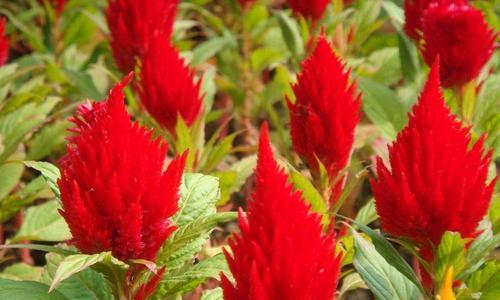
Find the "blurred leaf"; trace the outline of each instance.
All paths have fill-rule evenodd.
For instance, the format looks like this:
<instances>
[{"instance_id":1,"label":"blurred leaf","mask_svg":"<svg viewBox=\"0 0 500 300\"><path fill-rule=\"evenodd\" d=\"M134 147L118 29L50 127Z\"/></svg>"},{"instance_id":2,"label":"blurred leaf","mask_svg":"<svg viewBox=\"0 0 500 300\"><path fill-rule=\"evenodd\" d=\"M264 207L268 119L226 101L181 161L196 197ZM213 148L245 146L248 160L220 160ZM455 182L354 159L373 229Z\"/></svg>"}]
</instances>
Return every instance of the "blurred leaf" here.
<instances>
[{"instance_id":1,"label":"blurred leaf","mask_svg":"<svg viewBox=\"0 0 500 300\"><path fill-rule=\"evenodd\" d=\"M37 282L31 281L16 281L4 279L0 279L0 299L17 300L25 300L29 299L44 300L70 300L57 291L48 292L49 287L43 284Z\"/></svg>"},{"instance_id":2,"label":"blurred leaf","mask_svg":"<svg viewBox=\"0 0 500 300\"><path fill-rule=\"evenodd\" d=\"M256 164L256 155L252 155L244 158L238 161L231 165L229 171L219 172L214 174L220 178L221 197L217 204L218 205L222 205L226 203L230 200L230 195L235 192L240 190L241 186L244 184L248 177L252 174Z\"/></svg>"},{"instance_id":3,"label":"blurred leaf","mask_svg":"<svg viewBox=\"0 0 500 300\"><path fill-rule=\"evenodd\" d=\"M294 18L290 17L285 11L280 11L276 13L276 17L282 33L283 37L288 48L297 62L299 62L304 54L304 43L300 34L299 26L298 25Z\"/></svg>"},{"instance_id":4,"label":"blurred leaf","mask_svg":"<svg viewBox=\"0 0 500 300\"><path fill-rule=\"evenodd\" d=\"M90 41L97 27L94 22L85 14L78 14L73 18L65 25L64 32L64 44L66 47L71 44L84 45Z\"/></svg>"},{"instance_id":5,"label":"blurred leaf","mask_svg":"<svg viewBox=\"0 0 500 300\"><path fill-rule=\"evenodd\" d=\"M32 168L40 172L46 181L49 186L56 196L58 200L60 197L60 192L58 187L57 182L60 177L60 173L59 169L55 166L47 162L25 161L24 164L28 167Z\"/></svg>"},{"instance_id":6,"label":"blurred leaf","mask_svg":"<svg viewBox=\"0 0 500 300\"><path fill-rule=\"evenodd\" d=\"M441 286L441 283L444 279L445 274L447 270L451 267L453 267L454 273L458 274L465 268L466 264L465 255L466 251L465 247L465 243L461 238L459 233L451 232L447 231L443 236L439 245L437 251L434 268L435 280L438 284L435 286Z\"/></svg>"},{"instance_id":7,"label":"blurred leaf","mask_svg":"<svg viewBox=\"0 0 500 300\"><path fill-rule=\"evenodd\" d=\"M362 66L358 68L357 73L361 76L366 77L385 85L391 85L399 81L400 81L402 75L401 71L401 67L398 54L400 53L396 47L388 47L377 50L370 54Z\"/></svg>"},{"instance_id":8,"label":"blurred leaf","mask_svg":"<svg viewBox=\"0 0 500 300\"><path fill-rule=\"evenodd\" d=\"M310 204L313 211L323 216L327 215L328 209L325 201L319 192L305 176L298 172L294 171L290 173L290 179L294 185L296 189L300 190L306 202Z\"/></svg>"},{"instance_id":9,"label":"blurred leaf","mask_svg":"<svg viewBox=\"0 0 500 300\"><path fill-rule=\"evenodd\" d=\"M208 153L203 155L205 159L201 169L201 173L209 173L216 168L219 163L232 151L232 147L234 140L238 133L234 133L225 137L218 143L210 149Z\"/></svg>"},{"instance_id":10,"label":"blurred leaf","mask_svg":"<svg viewBox=\"0 0 500 300\"><path fill-rule=\"evenodd\" d=\"M496 300L500 299L500 263L497 261L491 261L486 264L484 268L478 271L472 275L470 279L466 281L466 285L470 293L467 297L458 297L459 300L472 299L470 294L475 294L480 295L480 298L473 298L473 299L490 300Z\"/></svg>"},{"instance_id":11,"label":"blurred leaf","mask_svg":"<svg viewBox=\"0 0 500 300\"><path fill-rule=\"evenodd\" d=\"M8 195L18 184L24 170L24 165L20 162L24 160L24 151L18 151L11 156L10 156L6 162L0 164L0 201Z\"/></svg>"},{"instance_id":12,"label":"blurred leaf","mask_svg":"<svg viewBox=\"0 0 500 300\"><path fill-rule=\"evenodd\" d=\"M31 207L26 210L25 219L15 237L12 238L12 243L24 240L45 241L64 241L71 238L71 234L64 219L63 219L58 210L61 207L57 201L53 200L40 205Z\"/></svg>"},{"instance_id":13,"label":"blurred leaf","mask_svg":"<svg viewBox=\"0 0 500 300\"><path fill-rule=\"evenodd\" d=\"M234 37L227 32L224 36L212 38L202 43L195 48L192 53L191 61L191 65L194 67L199 65L203 63L210 58L211 58L224 48L227 47L234 46L235 42Z\"/></svg>"},{"instance_id":14,"label":"blurred leaf","mask_svg":"<svg viewBox=\"0 0 500 300\"><path fill-rule=\"evenodd\" d=\"M9 266L4 269L0 274L0 278L6 279L17 280L22 280L39 281L41 277L42 273L42 268L34 266L24 263L16 263Z\"/></svg>"},{"instance_id":15,"label":"blurred leaf","mask_svg":"<svg viewBox=\"0 0 500 300\"><path fill-rule=\"evenodd\" d=\"M419 71L419 67L418 52L416 47L412 41L407 38L405 34L400 30L398 30L397 33L398 38L399 54L401 69L403 75L407 81L414 82L416 79Z\"/></svg>"},{"instance_id":16,"label":"blurred leaf","mask_svg":"<svg viewBox=\"0 0 500 300\"><path fill-rule=\"evenodd\" d=\"M56 149L62 147L65 143L65 138L68 134L68 130L70 127L70 123L66 121L56 122L56 123L45 126L42 130L33 137L28 144L29 146L27 157L28 160L38 160L43 158L49 155Z\"/></svg>"},{"instance_id":17,"label":"blurred leaf","mask_svg":"<svg viewBox=\"0 0 500 300\"><path fill-rule=\"evenodd\" d=\"M391 265L376 251L375 247L362 238L355 230L352 231L355 241L355 247L354 266L360 275L377 298L387 300L416 300L421 297L416 286L407 278Z\"/></svg>"},{"instance_id":18,"label":"blurred leaf","mask_svg":"<svg viewBox=\"0 0 500 300\"><path fill-rule=\"evenodd\" d=\"M100 93L90 75L82 72L67 69L65 72L72 84L86 97L90 99L97 100L102 100L105 96Z\"/></svg>"},{"instance_id":19,"label":"blurred leaf","mask_svg":"<svg viewBox=\"0 0 500 300\"><path fill-rule=\"evenodd\" d=\"M277 64L285 61L286 59L285 53L279 51L271 48L261 48L252 52L250 59L253 71L256 73L260 72L274 64Z\"/></svg>"},{"instance_id":20,"label":"blurred leaf","mask_svg":"<svg viewBox=\"0 0 500 300\"><path fill-rule=\"evenodd\" d=\"M394 140L397 133L406 125L407 121L406 111L404 106L399 100L398 96L393 91L382 85L372 80L361 77L358 78L359 89L362 91L362 99L364 111L373 123L378 127L382 134L390 140Z\"/></svg>"}]
</instances>

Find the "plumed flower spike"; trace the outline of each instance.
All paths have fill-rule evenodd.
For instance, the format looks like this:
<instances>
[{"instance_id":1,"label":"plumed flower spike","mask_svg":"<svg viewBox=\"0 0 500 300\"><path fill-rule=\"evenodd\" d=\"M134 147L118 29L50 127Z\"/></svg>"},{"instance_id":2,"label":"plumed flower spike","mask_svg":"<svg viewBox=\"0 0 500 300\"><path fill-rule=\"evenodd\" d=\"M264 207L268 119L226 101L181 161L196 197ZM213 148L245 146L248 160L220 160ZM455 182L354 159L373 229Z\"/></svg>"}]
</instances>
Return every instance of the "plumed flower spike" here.
<instances>
[{"instance_id":1,"label":"plumed flower spike","mask_svg":"<svg viewBox=\"0 0 500 300\"><path fill-rule=\"evenodd\" d=\"M439 54L441 61L441 75L443 86L448 87L461 86L476 78L495 50L495 40L496 36L493 30L489 28L481 12L475 8L465 3L455 3L452 1L443 1L440 3L431 3L425 12L422 21L423 37L424 41L423 50L423 55L427 64L430 66Z\"/></svg>"},{"instance_id":2,"label":"plumed flower spike","mask_svg":"<svg viewBox=\"0 0 500 300\"><path fill-rule=\"evenodd\" d=\"M4 65L7 62L9 53L9 41L7 37L5 35L6 19L1 17L0 18L0 66Z\"/></svg>"},{"instance_id":3,"label":"plumed flower spike","mask_svg":"<svg viewBox=\"0 0 500 300\"><path fill-rule=\"evenodd\" d=\"M476 236L476 227L487 211L492 194L494 182L487 184L488 166L491 160L491 152L484 156L482 138L471 147L470 129L465 127L453 116L445 105L439 85L439 63L435 62L423 91L410 116L408 125L399 134L395 142L389 147L390 169L384 163L380 157L377 160L377 169L378 179L371 182L375 198L377 211L380 216L383 230L395 236L408 238L421 248L421 252L432 260L432 249L438 245L445 231L459 232L464 239Z\"/></svg>"},{"instance_id":4,"label":"plumed flower spike","mask_svg":"<svg viewBox=\"0 0 500 300\"><path fill-rule=\"evenodd\" d=\"M105 12L107 21L111 36L111 47L116 63L121 71L127 73L134 70L138 58L142 57L148 48L150 42L153 37L160 34L170 37L177 11L178 0L144 0L140 1L134 0L109 0L109 5Z\"/></svg>"},{"instance_id":5,"label":"plumed flower spike","mask_svg":"<svg viewBox=\"0 0 500 300\"><path fill-rule=\"evenodd\" d=\"M194 71L189 68L184 60L180 57L178 52L170 43L167 39L161 36L157 36L152 41L151 46L143 57L140 76L140 83L139 92L142 104L156 121L171 132L175 131L177 117L181 116L187 125L191 125L199 115L202 108L202 98L200 94L201 79L195 82Z\"/></svg>"},{"instance_id":6,"label":"plumed flower spike","mask_svg":"<svg viewBox=\"0 0 500 300\"><path fill-rule=\"evenodd\" d=\"M248 212L246 216L240 211L239 218L240 234L236 234L229 242L232 253L224 252L236 283L231 283L225 275L221 276L225 300L298 299L330 300L334 298L340 267L340 255L335 256L335 238L333 232L324 234L319 215L310 212L301 195L293 191L286 175L278 166L273 156L265 124L261 132L257 167L255 173L256 180L254 192L248 206Z\"/></svg>"},{"instance_id":7,"label":"plumed flower spike","mask_svg":"<svg viewBox=\"0 0 500 300\"><path fill-rule=\"evenodd\" d=\"M329 174L333 179L347 165L353 144L355 127L359 121L360 97L356 93L356 84L349 82L349 71L344 71L344 67L333 51L329 43L324 37L320 37L312 55L302 63L302 72L298 76L298 83L292 87L296 97L296 101L293 105L288 99L290 114L292 142L295 150L307 163L313 172L318 172L319 167L318 160L325 166Z\"/></svg>"},{"instance_id":8,"label":"plumed flower spike","mask_svg":"<svg viewBox=\"0 0 500 300\"><path fill-rule=\"evenodd\" d=\"M287 0L287 4L288 4L295 14L302 15L304 18L313 20L314 21L321 19L327 7L330 2L329 0L311 0L307 1L301 0Z\"/></svg>"},{"instance_id":9,"label":"plumed flower spike","mask_svg":"<svg viewBox=\"0 0 500 300\"><path fill-rule=\"evenodd\" d=\"M103 251L112 251L113 255L121 260L136 259L152 260L165 240L175 228L168 219L177 211L178 190L186 156L175 158L164 172L164 161L168 145L159 139L152 140L152 133L130 121L130 117L125 108L122 88L133 78L131 74L112 90L107 100L99 103L89 103L80 107L73 121L77 127L72 130L76 134L70 138L67 148L67 153L60 162L61 178L58 183L61 193L62 208L61 213L67 222L73 236L72 242L84 253L97 253Z\"/></svg>"}]
</instances>

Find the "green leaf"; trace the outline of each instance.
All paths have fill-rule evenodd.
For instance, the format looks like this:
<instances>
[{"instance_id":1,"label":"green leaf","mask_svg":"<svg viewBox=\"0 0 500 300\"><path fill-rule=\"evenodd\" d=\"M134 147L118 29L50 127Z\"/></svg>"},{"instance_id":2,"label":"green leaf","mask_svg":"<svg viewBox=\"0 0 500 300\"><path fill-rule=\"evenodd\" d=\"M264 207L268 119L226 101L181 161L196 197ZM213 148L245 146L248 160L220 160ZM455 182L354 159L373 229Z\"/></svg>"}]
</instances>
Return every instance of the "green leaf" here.
<instances>
[{"instance_id":1,"label":"green leaf","mask_svg":"<svg viewBox=\"0 0 500 300\"><path fill-rule=\"evenodd\" d=\"M361 237L357 232L353 230L355 242L355 248L354 265L356 269L377 299L388 300L417 300L420 296L417 287L407 278L396 269L388 263L384 257L377 252L374 246Z\"/></svg>"},{"instance_id":2,"label":"green leaf","mask_svg":"<svg viewBox=\"0 0 500 300\"><path fill-rule=\"evenodd\" d=\"M201 300L223 300L223 292L221 288L219 288L221 287L217 288L207 291L204 292L201 298Z\"/></svg>"},{"instance_id":3,"label":"green leaf","mask_svg":"<svg viewBox=\"0 0 500 300\"><path fill-rule=\"evenodd\" d=\"M497 261L491 261L486 264L484 268L473 274L470 279L466 281L467 288L473 292L481 295L479 299L484 300L496 300L500 299L500 263Z\"/></svg>"},{"instance_id":4,"label":"green leaf","mask_svg":"<svg viewBox=\"0 0 500 300\"><path fill-rule=\"evenodd\" d=\"M47 162L25 161L24 164L28 167L32 168L40 172L46 181L49 186L56 196L58 200L60 197L60 192L58 187L57 182L60 177L60 173L59 169L55 166Z\"/></svg>"},{"instance_id":5,"label":"green leaf","mask_svg":"<svg viewBox=\"0 0 500 300\"><path fill-rule=\"evenodd\" d=\"M453 266L454 273L459 274L463 270L466 265L465 254L465 243L461 238L459 233L451 232L447 231L443 236L439 245L437 251L434 268L435 279L438 284L435 286L440 286L443 279L448 268Z\"/></svg>"},{"instance_id":6,"label":"green leaf","mask_svg":"<svg viewBox=\"0 0 500 300\"><path fill-rule=\"evenodd\" d=\"M37 267L23 263L16 263L9 266L4 269L0 274L0 278L15 280L22 280L39 281L41 277L43 268Z\"/></svg>"},{"instance_id":7,"label":"green leaf","mask_svg":"<svg viewBox=\"0 0 500 300\"><path fill-rule=\"evenodd\" d=\"M339 292L339 294L338 298L341 299L347 292L358 289L368 289L368 288L361 277L358 273L351 273L344 277L342 281L342 286Z\"/></svg>"},{"instance_id":8,"label":"green leaf","mask_svg":"<svg viewBox=\"0 0 500 300\"><path fill-rule=\"evenodd\" d=\"M296 188L301 191L304 198L311 206L311 209L316 212L323 216L327 214L328 210L327 206L324 199L318 191L306 177L298 172L294 171L290 173L290 179Z\"/></svg>"},{"instance_id":9,"label":"green leaf","mask_svg":"<svg viewBox=\"0 0 500 300\"><path fill-rule=\"evenodd\" d=\"M424 290L412 269L408 264L401 256L397 251L384 237L367 226L354 222L357 227L371 238L373 245L378 252L385 260L385 261L398 271L417 287L418 287L423 295L425 290Z\"/></svg>"},{"instance_id":10,"label":"green leaf","mask_svg":"<svg viewBox=\"0 0 500 300\"><path fill-rule=\"evenodd\" d=\"M12 190L17 186L24 170L24 166L20 161L24 160L24 151L20 150L22 151L18 151L8 158L8 161L1 164L0 162L0 201L4 198L9 195Z\"/></svg>"},{"instance_id":11,"label":"green leaf","mask_svg":"<svg viewBox=\"0 0 500 300\"><path fill-rule=\"evenodd\" d=\"M48 292L48 286L37 282L31 281L16 281L4 279L0 279L0 299L17 300L25 300L29 299L44 300L70 300L57 291Z\"/></svg>"},{"instance_id":12,"label":"green leaf","mask_svg":"<svg viewBox=\"0 0 500 300\"><path fill-rule=\"evenodd\" d=\"M12 238L12 242L15 242L24 240L47 241L64 241L71 238L71 234L65 221L59 213L58 210L60 206L58 202L53 200L40 205L31 207L27 209L24 221L20 229L14 238Z\"/></svg>"},{"instance_id":13,"label":"green leaf","mask_svg":"<svg viewBox=\"0 0 500 300\"><path fill-rule=\"evenodd\" d=\"M304 43L300 34L299 26L298 25L294 18L290 17L285 11L278 11L275 15L282 33L283 38L288 48L292 54L296 61L300 61L302 56L304 55Z\"/></svg>"},{"instance_id":14,"label":"green leaf","mask_svg":"<svg viewBox=\"0 0 500 300\"><path fill-rule=\"evenodd\" d=\"M206 159L202 166L202 173L209 173L216 168L219 163L232 151L232 147L234 140L238 133L234 133L229 135L224 138L217 144L213 147L210 150L206 155Z\"/></svg>"},{"instance_id":15,"label":"green leaf","mask_svg":"<svg viewBox=\"0 0 500 300\"><path fill-rule=\"evenodd\" d=\"M404 126L407 122L406 110L403 104L399 100L398 95L385 86L366 78L360 77L358 79L359 88L362 92L362 100L364 111L370 119L379 129L384 136L390 140L394 140L397 134Z\"/></svg>"},{"instance_id":16,"label":"green leaf","mask_svg":"<svg viewBox=\"0 0 500 300\"><path fill-rule=\"evenodd\" d=\"M65 138L68 134L68 130L70 127L70 123L66 121L62 121L46 126L38 133L34 137L29 143L29 148L27 156L27 160L38 160L43 158L51 154L55 150L62 147L65 143Z\"/></svg>"},{"instance_id":17,"label":"green leaf","mask_svg":"<svg viewBox=\"0 0 500 300\"><path fill-rule=\"evenodd\" d=\"M208 40L202 43L195 48L192 53L191 62L191 66L197 66L201 64L210 58L214 56L219 52L225 48L235 45L235 41L233 36L229 32L225 32L225 35L221 37L215 37Z\"/></svg>"},{"instance_id":18,"label":"green leaf","mask_svg":"<svg viewBox=\"0 0 500 300\"><path fill-rule=\"evenodd\" d=\"M356 217L355 222L363 225L367 225L378 219L379 217L376 210L375 203L373 199L370 199L359 211Z\"/></svg>"},{"instance_id":19,"label":"green leaf","mask_svg":"<svg viewBox=\"0 0 500 300\"><path fill-rule=\"evenodd\" d=\"M119 261L112 257L111 252L104 252L96 254L91 255L83 254L77 254L64 257L57 268L50 286L50 290L54 289L65 280L69 278L73 275L99 263L108 262L110 261L115 264L119 265Z\"/></svg>"},{"instance_id":20,"label":"green leaf","mask_svg":"<svg viewBox=\"0 0 500 300\"><path fill-rule=\"evenodd\" d=\"M420 68L419 67L418 52L416 47L414 43L406 37L405 33L399 29L397 31L398 38L399 56L401 66L401 70L405 79L413 83L416 79Z\"/></svg>"},{"instance_id":21,"label":"green leaf","mask_svg":"<svg viewBox=\"0 0 500 300\"><path fill-rule=\"evenodd\" d=\"M99 100L104 98L105 96L100 93L94 82L89 74L82 72L71 70L65 70L65 73L71 82L84 96L95 100Z\"/></svg>"},{"instance_id":22,"label":"green leaf","mask_svg":"<svg viewBox=\"0 0 500 300\"><path fill-rule=\"evenodd\" d=\"M99 273L89 268L84 270L73 275L65 280L55 289L64 295L69 299L76 300L112 300L113 298L110 290L106 283L105 278ZM52 282L58 268L64 257L55 253L49 253L45 256L47 263L42 278L42 283L49 284Z\"/></svg>"}]
</instances>

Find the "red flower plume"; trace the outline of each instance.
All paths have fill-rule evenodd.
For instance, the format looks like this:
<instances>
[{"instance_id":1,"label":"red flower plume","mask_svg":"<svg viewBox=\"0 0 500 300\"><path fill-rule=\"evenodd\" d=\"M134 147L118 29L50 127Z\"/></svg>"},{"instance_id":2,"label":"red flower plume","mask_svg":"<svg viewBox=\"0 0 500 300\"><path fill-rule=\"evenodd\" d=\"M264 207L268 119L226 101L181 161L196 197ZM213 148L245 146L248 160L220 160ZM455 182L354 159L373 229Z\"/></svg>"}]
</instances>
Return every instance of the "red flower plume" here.
<instances>
[{"instance_id":1,"label":"red flower plume","mask_svg":"<svg viewBox=\"0 0 500 300\"><path fill-rule=\"evenodd\" d=\"M311 57L302 63L303 72L298 75L298 83L293 88L297 101L293 104L287 99L290 112L291 134L294 149L307 163L313 172L318 172L319 167L318 160L325 166L331 178L335 178L338 174L347 165L354 139L354 131L359 120L360 98L356 93L356 87L354 83L349 83L349 71L344 71L344 67L325 38L321 37L318 41L316 48Z\"/></svg>"},{"instance_id":2,"label":"red flower plume","mask_svg":"<svg viewBox=\"0 0 500 300\"><path fill-rule=\"evenodd\" d=\"M444 87L460 86L474 79L479 73L494 52L495 48L494 42L496 37L492 29L489 28L481 12L473 7L464 3L459 4L455 3L450 4L444 1L440 4L436 3L432 3L425 12L422 23L424 44L423 47L423 55L427 64L431 65L435 58L439 55L441 62L441 76Z\"/></svg>"},{"instance_id":3,"label":"red flower plume","mask_svg":"<svg viewBox=\"0 0 500 300\"><path fill-rule=\"evenodd\" d=\"M167 39L161 36L156 36L152 41L151 45L143 57L140 75L140 85L138 89L142 103L150 114L154 117L156 121L171 132L175 131L177 116L180 115L187 124L191 125L200 113L202 106L202 98L200 95L200 89L201 79L196 82L194 80L194 71L189 68L184 60L180 57L178 52L170 43Z\"/></svg>"},{"instance_id":4,"label":"red flower plume","mask_svg":"<svg viewBox=\"0 0 500 300\"><path fill-rule=\"evenodd\" d=\"M9 41L7 37L5 35L6 19L4 18L0 18L0 66L4 65L7 61L8 60L9 48Z\"/></svg>"},{"instance_id":5,"label":"red flower plume","mask_svg":"<svg viewBox=\"0 0 500 300\"><path fill-rule=\"evenodd\" d=\"M385 165L380 157L377 158L377 168L378 180L371 181L376 203L376 207L384 230L392 235L407 238L416 244L427 259L432 259L432 249L439 244L445 231L459 232L463 238L473 237L477 234L476 227L487 211L495 182L486 183L491 154L483 155L483 137L471 147L470 128L466 128L453 116L445 105L439 84L439 63L434 64L425 87L410 116L408 125L399 134L395 142L389 147L390 169Z\"/></svg>"},{"instance_id":6,"label":"red flower plume","mask_svg":"<svg viewBox=\"0 0 500 300\"><path fill-rule=\"evenodd\" d=\"M145 53L152 38L159 34L165 35L169 39L172 32L177 9L178 0L144 0L140 1L134 0L109 0L109 5L105 12L108 25L111 35L111 46L114 58L120 70L126 73L134 70L137 58L141 58Z\"/></svg>"},{"instance_id":7,"label":"red flower plume","mask_svg":"<svg viewBox=\"0 0 500 300\"><path fill-rule=\"evenodd\" d=\"M330 2L330 0L311 0L307 1L301 0L287 0L288 5L292 9L295 14L301 15L306 18L313 20L317 20L321 19L325 11L327 6Z\"/></svg>"},{"instance_id":8,"label":"red flower plume","mask_svg":"<svg viewBox=\"0 0 500 300\"><path fill-rule=\"evenodd\" d=\"M176 227L168 220L177 211L178 191L185 160L184 156L177 158L163 171L164 161L168 145L160 139L152 140L152 133L131 120L125 108L122 89L132 78L131 74L113 89L106 101L98 103L88 103L79 107L77 114L73 119L75 136L70 137L66 155L61 161L61 178L58 183L61 191L62 210L60 212L67 222L73 236L72 242L84 253L97 253L103 251L112 251L113 255L121 260L134 259L143 259L152 260L165 240Z\"/></svg>"},{"instance_id":9,"label":"red flower plume","mask_svg":"<svg viewBox=\"0 0 500 300\"><path fill-rule=\"evenodd\" d=\"M320 216L311 212L299 193L293 191L286 175L278 166L273 157L266 125L261 130L258 162L256 170L256 185L246 216L240 211L238 220L241 232L228 241L233 254L225 253L231 271L235 279L235 284L231 283L225 275L221 276L224 299L229 300L300 299L330 300L334 298L339 272L341 256L335 254L335 240L334 233L323 233Z\"/></svg>"}]
</instances>

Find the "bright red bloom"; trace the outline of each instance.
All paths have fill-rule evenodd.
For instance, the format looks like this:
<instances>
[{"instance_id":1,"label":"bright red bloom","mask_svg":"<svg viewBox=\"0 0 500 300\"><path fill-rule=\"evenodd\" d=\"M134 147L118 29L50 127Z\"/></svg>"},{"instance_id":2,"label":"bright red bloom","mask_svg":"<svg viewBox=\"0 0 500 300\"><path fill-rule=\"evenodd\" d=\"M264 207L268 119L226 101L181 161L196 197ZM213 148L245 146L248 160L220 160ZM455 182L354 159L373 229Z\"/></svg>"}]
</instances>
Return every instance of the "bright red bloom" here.
<instances>
[{"instance_id":1,"label":"bright red bloom","mask_svg":"<svg viewBox=\"0 0 500 300\"><path fill-rule=\"evenodd\" d=\"M327 6L330 2L330 0L311 0L307 1L303 0L287 0L288 5L292 9L295 14L299 14L308 19L317 20L321 19L323 15L326 10Z\"/></svg>"},{"instance_id":2,"label":"bright red bloom","mask_svg":"<svg viewBox=\"0 0 500 300\"><path fill-rule=\"evenodd\" d=\"M493 30L489 28L481 12L473 7L464 3L460 4L443 2L440 4L436 3L432 3L425 12L422 23L424 44L423 47L423 55L427 64L431 65L437 56L439 55L441 63L441 73L442 83L444 87L460 86L476 78L481 70L492 55L495 49L495 40L496 36Z\"/></svg>"},{"instance_id":3,"label":"bright red bloom","mask_svg":"<svg viewBox=\"0 0 500 300\"><path fill-rule=\"evenodd\" d=\"M222 286L225 300L269 300L273 299L330 300L334 298L339 272L341 255L335 255L335 232L323 233L320 216L311 212L299 192L294 192L286 174L278 166L273 156L266 126L261 131L258 161L255 175L256 185L246 216L240 211L238 220L241 233L236 235L228 242L233 254L225 253L231 271L235 279L235 284L231 283L226 276L221 275Z\"/></svg>"},{"instance_id":4,"label":"bright red bloom","mask_svg":"<svg viewBox=\"0 0 500 300\"><path fill-rule=\"evenodd\" d=\"M446 2L447 4L456 3L462 3L467 4L467 0L404 0L405 21L404 28L407 35L414 40L418 42L421 38L422 28L422 18L425 11L429 6L432 3Z\"/></svg>"},{"instance_id":5,"label":"bright red bloom","mask_svg":"<svg viewBox=\"0 0 500 300\"><path fill-rule=\"evenodd\" d=\"M199 114L202 108L202 98L200 94L201 79L195 82L194 75L194 71L188 67L184 59L180 57L178 51L172 46L168 40L161 36L157 36L152 40L151 45L143 57L140 75L140 85L138 89L142 103L154 119L165 128L174 133L178 114L181 116L187 125L191 125Z\"/></svg>"},{"instance_id":6,"label":"bright red bloom","mask_svg":"<svg viewBox=\"0 0 500 300\"><path fill-rule=\"evenodd\" d=\"M360 98L356 93L356 84L349 82L349 71L344 71L344 67L325 38L321 37L318 41L316 48L311 57L302 63L303 72L298 75L298 82L293 88L297 101L293 104L287 99L290 112L291 134L294 149L307 163L313 172L318 172L319 168L318 160L325 166L332 180L344 169L348 162L354 139L354 131L359 120Z\"/></svg>"},{"instance_id":7,"label":"bright red bloom","mask_svg":"<svg viewBox=\"0 0 500 300\"><path fill-rule=\"evenodd\" d=\"M165 35L169 39L173 29L173 26L177 11L178 0L144 0L140 1L136 0L109 0L109 5L105 12L108 25L111 35L111 46L114 58L120 70L127 73L133 70L136 64L136 60L144 55L152 38L159 34Z\"/></svg>"},{"instance_id":8,"label":"bright red bloom","mask_svg":"<svg viewBox=\"0 0 500 300\"><path fill-rule=\"evenodd\" d=\"M488 167L491 161L491 152L486 155L483 154L483 137L471 147L470 128L464 127L450 112L444 102L439 83L439 63L435 63L425 87L409 118L409 123L399 134L395 142L389 148L390 170L378 156L377 167L378 180L371 180L377 211L380 216L383 230L395 236L407 238L416 244L428 259L432 259L433 248L439 244L443 234L447 231L459 232L463 238L473 237L477 234L476 227L487 211L492 194L495 180L487 185Z\"/></svg>"},{"instance_id":9,"label":"bright red bloom","mask_svg":"<svg viewBox=\"0 0 500 300\"><path fill-rule=\"evenodd\" d=\"M64 10L67 4L68 0L48 0L48 2L52 5L55 10L57 14L61 14ZM38 0L38 3L42 5L44 4L44 0Z\"/></svg>"},{"instance_id":10,"label":"bright red bloom","mask_svg":"<svg viewBox=\"0 0 500 300\"><path fill-rule=\"evenodd\" d=\"M85 104L79 107L77 115L72 119L76 126L73 130L77 135L70 137L66 155L61 161L61 178L58 183L61 191L62 208L61 213L67 222L73 236L72 242L84 253L96 253L104 251L112 251L113 255L121 260L142 259L152 260L165 240L176 227L168 220L177 211L178 191L185 160L185 156L176 159L163 171L168 145L160 139L152 140L152 133L131 120L125 108L122 89L131 79L130 75L114 88L106 101Z\"/></svg>"},{"instance_id":11,"label":"bright red bloom","mask_svg":"<svg viewBox=\"0 0 500 300\"><path fill-rule=\"evenodd\" d=\"M9 48L9 41L7 37L5 35L6 19L4 18L0 18L0 66L4 65L7 61L8 60Z\"/></svg>"}]
</instances>

